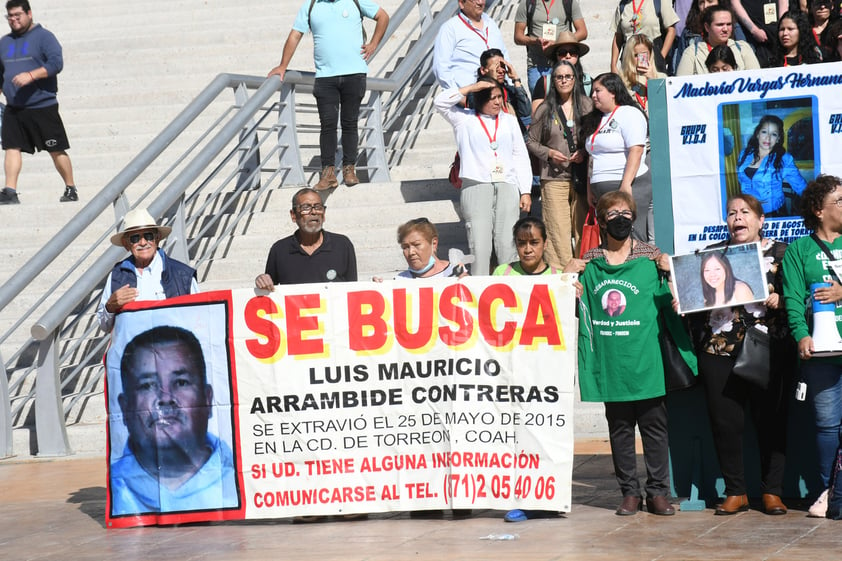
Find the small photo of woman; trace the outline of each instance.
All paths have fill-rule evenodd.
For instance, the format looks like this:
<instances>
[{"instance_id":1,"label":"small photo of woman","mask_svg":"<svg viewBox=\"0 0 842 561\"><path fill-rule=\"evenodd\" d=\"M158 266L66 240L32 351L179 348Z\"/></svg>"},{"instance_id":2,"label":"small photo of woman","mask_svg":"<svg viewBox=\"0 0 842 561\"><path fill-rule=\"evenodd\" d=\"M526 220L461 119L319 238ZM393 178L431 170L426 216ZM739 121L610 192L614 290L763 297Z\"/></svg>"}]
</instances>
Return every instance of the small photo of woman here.
<instances>
[{"instance_id":1,"label":"small photo of woman","mask_svg":"<svg viewBox=\"0 0 842 561\"><path fill-rule=\"evenodd\" d=\"M736 278L730 262L726 256L717 252L711 252L702 258L700 274L705 306L710 307L729 305L728 306L740 304L754 299L754 293L747 283Z\"/></svg>"}]
</instances>

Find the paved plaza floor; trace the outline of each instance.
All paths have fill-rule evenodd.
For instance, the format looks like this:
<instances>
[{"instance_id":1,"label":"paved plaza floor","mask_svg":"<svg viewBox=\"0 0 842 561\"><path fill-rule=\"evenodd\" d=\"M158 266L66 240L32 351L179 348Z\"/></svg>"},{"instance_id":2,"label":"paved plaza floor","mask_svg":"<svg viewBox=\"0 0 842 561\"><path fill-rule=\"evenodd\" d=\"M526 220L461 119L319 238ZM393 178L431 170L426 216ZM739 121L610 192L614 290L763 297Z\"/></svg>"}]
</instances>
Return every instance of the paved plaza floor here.
<instances>
[{"instance_id":1,"label":"paved plaza floor","mask_svg":"<svg viewBox=\"0 0 842 561\"><path fill-rule=\"evenodd\" d=\"M790 511L786 516L767 516L757 509L732 516L713 516L713 510L679 512L673 517L659 517L643 512L626 518L613 514L620 500L606 443L577 444L573 478L573 511L562 517L530 520L514 524L503 523L501 511L475 511L468 519L417 520L404 513L376 514L360 521L331 520L312 524L292 524L290 520L236 522L112 530L105 529L105 460L101 458L69 458L57 460L0 460L0 557L3 561L172 560L237 560L241 561L312 560L418 561L433 560L659 560L842 560L842 522L806 517L807 504L787 501ZM502 541L481 539L492 534L516 534L517 539Z\"/></svg>"}]
</instances>

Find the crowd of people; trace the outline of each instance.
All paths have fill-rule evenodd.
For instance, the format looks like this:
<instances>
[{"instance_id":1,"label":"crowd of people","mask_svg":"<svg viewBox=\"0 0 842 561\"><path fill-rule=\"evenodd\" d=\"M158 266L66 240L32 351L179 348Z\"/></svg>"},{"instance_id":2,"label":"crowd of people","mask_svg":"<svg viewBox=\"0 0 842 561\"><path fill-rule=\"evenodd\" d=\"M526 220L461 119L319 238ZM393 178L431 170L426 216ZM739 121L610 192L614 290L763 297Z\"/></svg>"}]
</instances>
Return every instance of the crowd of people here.
<instances>
[{"instance_id":1,"label":"crowd of people","mask_svg":"<svg viewBox=\"0 0 842 561\"><path fill-rule=\"evenodd\" d=\"M648 80L675 74L696 74L840 60L838 2L808 1L695 0L691 2L619 1L614 19L610 70L591 78L581 68L588 34L579 0L547 3L521 0L515 19L514 43L527 47L527 72L519 73L510 62L500 29L484 12L485 0L459 0L459 13L440 28L432 64L441 90L434 106L452 127L459 156L460 210L472 256L471 275L547 275L579 273L579 384L583 401L604 402L615 473L623 498L615 514L634 515L645 505L653 515L675 515L670 499L666 388L659 338L666 322L677 323L669 259L654 244L652 185L649 170ZM757 424L763 509L769 516L788 513L781 499L786 452L787 404L797 381L804 379L815 416L815 437L819 452L816 467L824 487L809 510L809 516L832 516L828 508L842 432L842 357L816 356L805 302L835 303L842 300L842 280L829 262L842 255L842 179L822 174L807 184L783 146L783 122L774 115L763 116L740 155L737 174L743 190L726 201L729 239L713 249L758 243L763 255L769 296L760 301L747 283L737 278L724 252L707 253L698 276L705 308L683 318L697 359L718 460L725 483L725 497L714 513L727 516L749 509L742 448L748 412ZM302 34L312 29L317 65L315 92L322 121L322 174L314 189L302 188L293 196L290 216L298 230L271 247L264 272L255 278L255 288L272 291L277 284L357 281L355 249L348 237L323 230L326 208L322 192L338 186L333 160L340 107L345 185L355 185L356 132L360 84L365 85L365 60L381 40L389 16L371 0L336 0L377 22L372 41L364 42L357 17L333 21L333 12L305 2L284 48L283 60L269 75L283 76ZM98 319L105 330L123 306L134 299L159 299L197 291L194 270L168 257L156 245L170 232L140 211L126 216L124 227L112 240L132 254L114 268L102 296ZM408 267L397 278L461 277L469 273L463 263L440 259L438 231L430 221L422 217L399 226L396 237ZM804 223L814 234L787 245L762 236L764 219L780 211L784 181L801 196ZM768 381L761 387L734 374L748 331L760 328L772 338ZM638 327L630 339L604 336L590 323L618 317ZM362 49L319 57L332 30L356 38ZM594 208L602 243L581 251L582 231L588 209ZM635 428L642 438L647 478L642 488L636 475ZM529 514L512 510L505 520L525 520ZM540 198L543 220L529 214ZM641 290L621 290L630 282Z\"/></svg>"}]
</instances>

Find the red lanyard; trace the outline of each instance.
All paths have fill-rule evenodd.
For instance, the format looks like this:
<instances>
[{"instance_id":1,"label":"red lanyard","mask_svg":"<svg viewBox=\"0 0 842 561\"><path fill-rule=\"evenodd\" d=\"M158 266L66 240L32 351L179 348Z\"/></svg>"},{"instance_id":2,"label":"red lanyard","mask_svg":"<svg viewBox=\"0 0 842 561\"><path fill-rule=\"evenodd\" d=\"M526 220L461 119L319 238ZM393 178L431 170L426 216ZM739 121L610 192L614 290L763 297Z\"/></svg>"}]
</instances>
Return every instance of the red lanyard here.
<instances>
[{"instance_id":1,"label":"red lanyard","mask_svg":"<svg viewBox=\"0 0 842 561\"><path fill-rule=\"evenodd\" d=\"M605 125L601 124L593 134L591 140L591 146L593 150L593 148L597 134L603 129ZM611 122L611 120L619 107L617 105L607 119L606 124Z\"/></svg>"},{"instance_id":2,"label":"red lanyard","mask_svg":"<svg viewBox=\"0 0 842 561\"><path fill-rule=\"evenodd\" d=\"M704 43L706 44L708 51L709 54L712 51L712 47L709 42Z\"/></svg>"},{"instance_id":3,"label":"red lanyard","mask_svg":"<svg viewBox=\"0 0 842 561\"><path fill-rule=\"evenodd\" d=\"M549 6L547 6L546 1L542 0L547 16L547 20L549 23L549 17L550 11L555 1L556 0L551 0Z\"/></svg>"},{"instance_id":4,"label":"red lanyard","mask_svg":"<svg viewBox=\"0 0 842 561\"><path fill-rule=\"evenodd\" d=\"M467 20L464 17L461 12L458 15L460 19L468 28L479 36L481 40L485 43L486 49L490 48L489 47L488 40L489 31L487 25L485 28L485 37L483 37L482 33Z\"/></svg>"},{"instance_id":5,"label":"red lanyard","mask_svg":"<svg viewBox=\"0 0 842 561\"><path fill-rule=\"evenodd\" d=\"M802 61L801 54L797 55L797 61L796 65L800 65ZM788 57L784 56L783 62L783 66L786 67L788 66Z\"/></svg>"},{"instance_id":6,"label":"red lanyard","mask_svg":"<svg viewBox=\"0 0 842 561\"><path fill-rule=\"evenodd\" d=\"M508 106L508 96L507 92L505 88L502 88L503 96L503 104L502 109L505 113L509 113Z\"/></svg>"},{"instance_id":7,"label":"red lanyard","mask_svg":"<svg viewBox=\"0 0 842 561\"><path fill-rule=\"evenodd\" d=\"M639 5L635 5L635 1L632 0L633 14L631 19L632 29L636 34L638 26L638 22L641 18L639 15L644 4L645 0L641 0Z\"/></svg>"},{"instance_id":8,"label":"red lanyard","mask_svg":"<svg viewBox=\"0 0 842 561\"><path fill-rule=\"evenodd\" d=\"M641 106L644 111L646 110L647 98L647 96L640 96L637 92L633 92L638 102Z\"/></svg>"},{"instance_id":9,"label":"red lanyard","mask_svg":"<svg viewBox=\"0 0 842 561\"><path fill-rule=\"evenodd\" d=\"M815 30L815 28L814 27L812 32L815 39L817 45L821 45L820 34L817 34Z\"/></svg>"},{"instance_id":10,"label":"red lanyard","mask_svg":"<svg viewBox=\"0 0 842 561\"><path fill-rule=\"evenodd\" d=\"M495 125L494 134L493 138L489 133L488 130L479 114L476 114L477 117L485 133L489 140L491 149L494 151L495 157L497 157L497 146L496 139L499 123L499 113L495 118Z\"/></svg>"}]
</instances>

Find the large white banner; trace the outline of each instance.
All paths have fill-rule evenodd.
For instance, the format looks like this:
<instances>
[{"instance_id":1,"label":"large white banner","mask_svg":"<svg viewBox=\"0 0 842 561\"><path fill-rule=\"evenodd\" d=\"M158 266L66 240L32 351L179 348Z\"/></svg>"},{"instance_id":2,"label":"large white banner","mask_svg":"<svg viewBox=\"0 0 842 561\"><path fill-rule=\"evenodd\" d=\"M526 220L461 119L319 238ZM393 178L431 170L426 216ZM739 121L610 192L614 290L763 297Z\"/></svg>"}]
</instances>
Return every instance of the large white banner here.
<instances>
[{"instance_id":1,"label":"large white banner","mask_svg":"<svg viewBox=\"0 0 842 561\"><path fill-rule=\"evenodd\" d=\"M570 510L573 449L573 380L576 357L575 291L568 277L492 277L426 281L288 286L264 296L252 290L222 291L178 298L161 303L139 303L118 316L107 360L109 417L109 485L107 515L109 527L205 520L459 508Z\"/></svg>"},{"instance_id":2,"label":"large white banner","mask_svg":"<svg viewBox=\"0 0 842 561\"><path fill-rule=\"evenodd\" d=\"M763 235L788 242L806 234L800 215L800 195L807 183L820 173L842 176L842 63L823 64L670 78L666 80L672 194L675 231L675 253L685 253L726 238L725 203L729 195L742 192L754 195L762 202L767 218Z\"/></svg>"}]
</instances>

